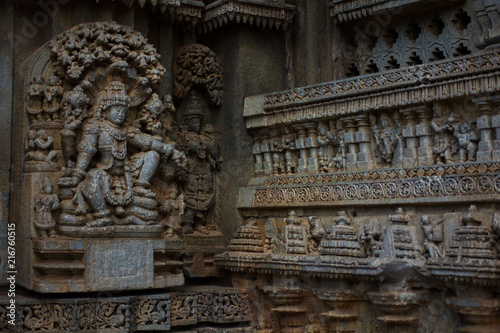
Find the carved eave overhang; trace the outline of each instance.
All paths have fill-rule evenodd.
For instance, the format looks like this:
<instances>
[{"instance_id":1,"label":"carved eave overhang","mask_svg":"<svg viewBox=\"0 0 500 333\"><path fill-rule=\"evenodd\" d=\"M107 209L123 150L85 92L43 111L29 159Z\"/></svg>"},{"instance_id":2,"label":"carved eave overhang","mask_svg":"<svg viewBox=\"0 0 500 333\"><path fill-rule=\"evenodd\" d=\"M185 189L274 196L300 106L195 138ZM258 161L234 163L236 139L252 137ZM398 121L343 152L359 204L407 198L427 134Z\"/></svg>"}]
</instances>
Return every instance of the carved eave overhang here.
<instances>
[{"instance_id":1,"label":"carved eave overhang","mask_svg":"<svg viewBox=\"0 0 500 333\"><path fill-rule=\"evenodd\" d=\"M381 265L375 265L371 259L367 258L349 258L329 256L307 255L279 254L235 252L228 252L230 251L215 256L214 260L219 267L235 272L246 272L262 274L299 275L307 274L314 277L349 279L354 277L359 280L372 280L382 273L385 268Z\"/></svg>"},{"instance_id":2,"label":"carved eave overhang","mask_svg":"<svg viewBox=\"0 0 500 333\"><path fill-rule=\"evenodd\" d=\"M468 96L476 96L499 93L500 89L500 49L495 49L461 57L393 70L325 83L302 87L290 90L254 96L246 97L244 113L247 129L252 130L272 126L276 126L343 116L353 115L371 110L408 107L433 101L437 101Z\"/></svg>"},{"instance_id":3,"label":"carved eave overhang","mask_svg":"<svg viewBox=\"0 0 500 333\"><path fill-rule=\"evenodd\" d=\"M275 1L269 0L265 1L251 0L218 0L206 6L203 15L203 20L201 26L204 32L211 31L220 27L231 23L248 24L263 28L278 29L282 26L285 30L294 17L295 6L286 4L284 1Z\"/></svg>"},{"instance_id":4,"label":"carved eave overhang","mask_svg":"<svg viewBox=\"0 0 500 333\"><path fill-rule=\"evenodd\" d=\"M205 6L202 1L192 0L122 0L123 3L129 7L131 7L137 4L142 8L148 5L150 6L153 12L159 10L163 16L173 22L181 22L192 28L199 26L202 16L202 11Z\"/></svg>"},{"instance_id":5,"label":"carved eave overhang","mask_svg":"<svg viewBox=\"0 0 500 333\"><path fill-rule=\"evenodd\" d=\"M389 14L389 15L398 13L404 10L411 9L415 6L427 6L441 5L449 3L457 3L462 0L445 1L437 0L368 0L364 1L354 0L334 0L329 3L330 11L330 16L333 17L336 23L341 23L361 19L382 13Z\"/></svg>"}]
</instances>

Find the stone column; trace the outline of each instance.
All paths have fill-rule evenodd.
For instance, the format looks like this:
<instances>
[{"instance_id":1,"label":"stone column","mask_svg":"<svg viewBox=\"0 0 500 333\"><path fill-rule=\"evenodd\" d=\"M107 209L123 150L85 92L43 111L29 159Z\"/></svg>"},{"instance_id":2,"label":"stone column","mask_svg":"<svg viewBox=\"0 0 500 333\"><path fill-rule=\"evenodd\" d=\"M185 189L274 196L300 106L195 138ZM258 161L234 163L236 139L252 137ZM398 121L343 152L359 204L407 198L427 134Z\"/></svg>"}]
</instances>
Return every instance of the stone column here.
<instances>
[{"instance_id":1,"label":"stone column","mask_svg":"<svg viewBox=\"0 0 500 333\"><path fill-rule=\"evenodd\" d=\"M500 161L500 96L495 96L494 101L494 110L492 118L492 126L495 132L494 134L493 149L492 156L492 160L496 161Z\"/></svg>"},{"instance_id":2,"label":"stone column","mask_svg":"<svg viewBox=\"0 0 500 333\"><path fill-rule=\"evenodd\" d=\"M298 173L306 173L307 171L307 161L309 156L309 152L306 148L306 144L307 132L306 128L302 125L295 125L294 127L296 130L298 135L295 143L296 147L299 151L299 154L297 170Z\"/></svg>"},{"instance_id":3,"label":"stone column","mask_svg":"<svg viewBox=\"0 0 500 333\"><path fill-rule=\"evenodd\" d=\"M261 149L262 141L258 133L253 133L253 138L254 142L252 146L252 152L254 156L255 160L255 175L259 176L264 174L263 173L263 160L264 162L263 155Z\"/></svg>"},{"instance_id":4,"label":"stone column","mask_svg":"<svg viewBox=\"0 0 500 333\"><path fill-rule=\"evenodd\" d=\"M399 111L405 116L406 120L406 126L403 127L403 131L402 135L404 139L405 143L402 160L402 166L406 168L415 167L417 164L417 151L419 143L419 139L416 133L416 108L412 107L413 108L406 108ZM400 143L403 144L403 142Z\"/></svg>"},{"instance_id":5,"label":"stone column","mask_svg":"<svg viewBox=\"0 0 500 333\"><path fill-rule=\"evenodd\" d=\"M365 114L361 114L354 118L356 121L358 130L355 133L355 141L358 145L359 150L357 154L357 164L358 170L364 170L372 168L374 164L373 152L371 148L371 135L369 127L369 117Z\"/></svg>"},{"instance_id":6,"label":"stone column","mask_svg":"<svg viewBox=\"0 0 500 333\"><path fill-rule=\"evenodd\" d=\"M480 140L478 146L477 157L477 161L490 161L493 149L493 138L492 119L493 105L489 97L482 97L475 100L478 105L481 115L477 120L477 127L480 131Z\"/></svg>"},{"instance_id":7,"label":"stone column","mask_svg":"<svg viewBox=\"0 0 500 333\"><path fill-rule=\"evenodd\" d=\"M273 171L273 166L272 153L270 147L270 134L268 130L262 130L260 133L261 141L260 148L260 152L261 152L263 156L262 169L262 173L265 175L272 175Z\"/></svg>"},{"instance_id":8,"label":"stone column","mask_svg":"<svg viewBox=\"0 0 500 333\"><path fill-rule=\"evenodd\" d=\"M358 146L355 139L356 125L354 118L345 118L341 120L345 123L345 125L344 142L347 148L346 161L345 169L350 170L356 170L357 166L357 158Z\"/></svg>"},{"instance_id":9,"label":"stone column","mask_svg":"<svg viewBox=\"0 0 500 333\"><path fill-rule=\"evenodd\" d=\"M319 171L319 161L318 154L319 144L317 140L317 123L306 123L305 126L307 130L306 146L309 150L310 154L307 163L307 173L314 173Z\"/></svg>"},{"instance_id":10,"label":"stone column","mask_svg":"<svg viewBox=\"0 0 500 333\"><path fill-rule=\"evenodd\" d=\"M433 140L430 122L431 116L431 111L427 105L421 105L414 108L418 116L419 120L419 124L415 126L415 134L419 140L419 146L417 150L418 156L418 165L421 166L431 165L433 162Z\"/></svg>"}]
</instances>

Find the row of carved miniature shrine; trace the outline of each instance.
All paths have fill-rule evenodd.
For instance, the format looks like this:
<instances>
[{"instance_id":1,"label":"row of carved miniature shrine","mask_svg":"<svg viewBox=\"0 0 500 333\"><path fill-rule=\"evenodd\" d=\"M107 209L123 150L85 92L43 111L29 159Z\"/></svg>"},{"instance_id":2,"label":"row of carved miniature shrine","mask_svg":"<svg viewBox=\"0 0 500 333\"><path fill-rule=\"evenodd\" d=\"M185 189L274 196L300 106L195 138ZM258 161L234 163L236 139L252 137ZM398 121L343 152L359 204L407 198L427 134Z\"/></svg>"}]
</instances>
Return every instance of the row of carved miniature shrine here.
<instances>
[{"instance_id":1,"label":"row of carved miniature shrine","mask_svg":"<svg viewBox=\"0 0 500 333\"><path fill-rule=\"evenodd\" d=\"M369 112L341 118L331 119L316 122L298 123L279 127L260 129L253 132L254 139L253 150L256 176L270 175L365 170L377 168L408 168L438 164L463 163L477 161L496 161L500 159L500 131L499 96L447 102L437 102L432 105L420 105L397 110L389 110L381 112Z\"/></svg>"},{"instance_id":2,"label":"row of carved miniature shrine","mask_svg":"<svg viewBox=\"0 0 500 333\"><path fill-rule=\"evenodd\" d=\"M493 259L498 256L498 251L495 247L500 236L500 216L485 212L479 212L476 206L472 205L467 212L437 215L425 214L417 217L406 214L402 208L398 208L396 213L384 218L377 216L354 218L344 211L339 211L337 216L331 217L310 216L301 218L294 211L290 211L288 217L260 219L252 217L236 233L229 247L229 251L286 254L332 255L338 257L362 258L369 257L387 257L413 259L424 256L434 261L442 256ZM445 225L450 237L445 241Z\"/></svg>"}]
</instances>

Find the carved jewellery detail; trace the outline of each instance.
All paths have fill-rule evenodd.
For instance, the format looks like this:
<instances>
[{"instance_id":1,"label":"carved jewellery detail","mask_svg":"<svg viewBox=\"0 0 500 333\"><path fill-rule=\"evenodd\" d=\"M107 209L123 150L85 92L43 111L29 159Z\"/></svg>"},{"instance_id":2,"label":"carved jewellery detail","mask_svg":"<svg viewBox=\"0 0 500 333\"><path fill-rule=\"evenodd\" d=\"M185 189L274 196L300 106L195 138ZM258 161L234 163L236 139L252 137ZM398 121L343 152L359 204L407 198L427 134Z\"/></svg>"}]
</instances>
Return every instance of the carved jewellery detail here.
<instances>
[{"instance_id":1,"label":"carved jewellery detail","mask_svg":"<svg viewBox=\"0 0 500 333\"><path fill-rule=\"evenodd\" d=\"M187 96L193 86L201 86L205 88L212 103L217 106L222 105L223 91L223 80L222 67L216 54L208 48L199 44L190 44L179 49L175 54L174 71L174 97L181 100Z\"/></svg>"}]
</instances>

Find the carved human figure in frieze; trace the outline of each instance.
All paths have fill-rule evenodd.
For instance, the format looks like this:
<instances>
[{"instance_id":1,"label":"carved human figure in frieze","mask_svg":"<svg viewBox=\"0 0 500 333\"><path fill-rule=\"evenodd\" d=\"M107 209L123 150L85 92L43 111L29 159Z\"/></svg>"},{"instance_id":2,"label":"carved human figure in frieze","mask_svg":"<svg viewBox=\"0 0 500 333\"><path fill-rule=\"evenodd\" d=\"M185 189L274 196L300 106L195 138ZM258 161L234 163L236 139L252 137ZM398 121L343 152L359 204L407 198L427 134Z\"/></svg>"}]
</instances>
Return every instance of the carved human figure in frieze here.
<instances>
[{"instance_id":1,"label":"carved human figure in frieze","mask_svg":"<svg viewBox=\"0 0 500 333\"><path fill-rule=\"evenodd\" d=\"M141 132L138 128L129 125L125 122L130 104L130 99L127 94L125 84L119 81L111 81L97 97L92 117L83 122L82 133L77 150L78 154L75 167L71 171L71 176L60 178L60 185L68 187L77 186L75 201L77 202L76 215L83 215L87 213L84 200L90 204L93 214L93 220L88 222L87 226L103 226L115 223L126 224L145 224L154 223L154 215L146 211L152 205L156 206L156 194L150 190L150 181L159 165L160 158L171 159L178 164L184 163L185 157L180 151L176 150L174 144L161 142L149 134ZM134 154L129 153L129 145L141 150ZM148 207L135 208L143 202L148 202ZM76 223L70 216L65 223ZM111 217L112 209L117 219ZM132 203L133 197L138 198Z\"/></svg>"},{"instance_id":2,"label":"carved human figure in frieze","mask_svg":"<svg viewBox=\"0 0 500 333\"><path fill-rule=\"evenodd\" d=\"M297 158L298 158L295 144L296 136L289 127L283 127L283 133L281 139L281 145L284 152L286 169L286 173L290 175L297 172Z\"/></svg>"},{"instance_id":3,"label":"carved human figure in frieze","mask_svg":"<svg viewBox=\"0 0 500 333\"><path fill-rule=\"evenodd\" d=\"M343 168L345 156L343 139L343 135L338 134L336 135L329 129L326 123L320 122L318 125L318 132L317 141L319 145L318 154L320 170L325 172Z\"/></svg>"},{"instance_id":4,"label":"carved human figure in frieze","mask_svg":"<svg viewBox=\"0 0 500 333\"><path fill-rule=\"evenodd\" d=\"M145 127L145 132L151 134L156 139L162 141L163 139L163 135L162 114L165 108L157 93L153 93L142 109L139 113L136 122L141 126Z\"/></svg>"},{"instance_id":5,"label":"carved human figure in frieze","mask_svg":"<svg viewBox=\"0 0 500 333\"><path fill-rule=\"evenodd\" d=\"M366 224L361 226L360 233L360 240L364 247L365 253L369 256L378 255L379 253L382 240L382 230L379 221L375 218L370 218Z\"/></svg>"},{"instance_id":6,"label":"carved human figure in frieze","mask_svg":"<svg viewBox=\"0 0 500 333\"><path fill-rule=\"evenodd\" d=\"M435 163L439 164L446 163L454 163L453 155L457 149L454 133L457 125L457 116L452 112L448 114L446 106L437 103L434 108L434 116L431 122L431 126L434 131L434 145L433 150L435 157Z\"/></svg>"},{"instance_id":7,"label":"carved human figure in frieze","mask_svg":"<svg viewBox=\"0 0 500 333\"><path fill-rule=\"evenodd\" d=\"M189 234L197 231L206 234L210 231L205 226L208 212L214 202L216 193L215 190L216 183L215 172L220 170L222 159L220 156L220 148L218 143L215 139L215 131L212 125L206 123L205 114L202 109L199 97L193 91L188 97L182 119L184 127L184 131L181 136L181 140L187 159L187 166L184 178L183 192L186 205L183 220L183 229L184 233Z\"/></svg>"},{"instance_id":8,"label":"carved human figure in frieze","mask_svg":"<svg viewBox=\"0 0 500 333\"><path fill-rule=\"evenodd\" d=\"M283 143L279 134L277 130L272 130L272 135L270 141L270 150L272 153L272 167L274 175L278 175L285 172L285 157L283 153Z\"/></svg>"},{"instance_id":9,"label":"carved human figure in frieze","mask_svg":"<svg viewBox=\"0 0 500 333\"><path fill-rule=\"evenodd\" d=\"M421 218L422 226L424 233L425 240L424 241L424 247L430 259L436 259L443 256L443 252L440 248L438 244L444 240L443 227L443 220L432 221L431 217L427 215L423 215Z\"/></svg>"},{"instance_id":10,"label":"carved human figure in frieze","mask_svg":"<svg viewBox=\"0 0 500 333\"><path fill-rule=\"evenodd\" d=\"M378 124L377 123L373 116L372 119L372 129L375 140L376 147L379 158L382 164L387 165L392 165L396 149L398 145L399 141L399 131L396 124L393 121L387 114L383 113L380 117Z\"/></svg>"},{"instance_id":11,"label":"carved human figure in frieze","mask_svg":"<svg viewBox=\"0 0 500 333\"><path fill-rule=\"evenodd\" d=\"M468 122L463 122L461 125L454 129L454 135L458 141L458 152L459 162L475 161L476 157L476 153L478 148L478 143L480 138L476 132Z\"/></svg>"},{"instance_id":12,"label":"carved human figure in frieze","mask_svg":"<svg viewBox=\"0 0 500 333\"><path fill-rule=\"evenodd\" d=\"M309 226L309 231L312 241L311 243L310 241L310 249L309 247L310 252L314 252L317 251L322 238L325 234L325 229L323 225L323 222L321 218L316 216L311 216L308 218Z\"/></svg>"},{"instance_id":13,"label":"carved human figure in frieze","mask_svg":"<svg viewBox=\"0 0 500 333\"><path fill-rule=\"evenodd\" d=\"M54 144L54 138L46 133L46 131L42 129L38 130L29 130L26 137L25 142L26 161L35 161L44 162L50 164L55 164L55 159L58 153L57 151L52 149Z\"/></svg>"},{"instance_id":14,"label":"carved human figure in frieze","mask_svg":"<svg viewBox=\"0 0 500 333\"><path fill-rule=\"evenodd\" d=\"M163 236L167 237L171 237L175 236L181 227L182 217L184 213L185 202L184 201L184 194L175 195L177 194L174 192L170 192L169 197L162 203L159 210L167 216L163 221L164 229Z\"/></svg>"},{"instance_id":15,"label":"carved human figure in frieze","mask_svg":"<svg viewBox=\"0 0 500 333\"><path fill-rule=\"evenodd\" d=\"M58 210L60 206L60 202L58 196L54 192L52 185L46 177L39 194L36 195L34 201L35 216L34 223L39 233L42 238L55 237L56 233L55 229L56 223L51 213Z\"/></svg>"}]
</instances>

